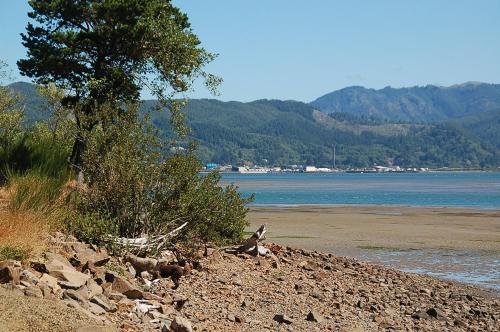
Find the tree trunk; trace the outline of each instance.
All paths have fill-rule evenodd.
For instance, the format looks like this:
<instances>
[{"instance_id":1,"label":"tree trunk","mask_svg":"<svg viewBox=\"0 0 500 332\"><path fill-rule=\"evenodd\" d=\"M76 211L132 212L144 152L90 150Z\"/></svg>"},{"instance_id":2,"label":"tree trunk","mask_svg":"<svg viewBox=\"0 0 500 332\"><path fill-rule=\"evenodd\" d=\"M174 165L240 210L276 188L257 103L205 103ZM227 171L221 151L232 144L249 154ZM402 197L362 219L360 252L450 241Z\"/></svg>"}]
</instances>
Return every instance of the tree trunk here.
<instances>
[{"instance_id":1,"label":"tree trunk","mask_svg":"<svg viewBox=\"0 0 500 332\"><path fill-rule=\"evenodd\" d=\"M79 186L83 185L83 154L85 150L86 146L86 142L83 136L79 133L78 133L73 145L72 151L70 159L70 164L73 169L77 175L78 183Z\"/></svg>"}]
</instances>

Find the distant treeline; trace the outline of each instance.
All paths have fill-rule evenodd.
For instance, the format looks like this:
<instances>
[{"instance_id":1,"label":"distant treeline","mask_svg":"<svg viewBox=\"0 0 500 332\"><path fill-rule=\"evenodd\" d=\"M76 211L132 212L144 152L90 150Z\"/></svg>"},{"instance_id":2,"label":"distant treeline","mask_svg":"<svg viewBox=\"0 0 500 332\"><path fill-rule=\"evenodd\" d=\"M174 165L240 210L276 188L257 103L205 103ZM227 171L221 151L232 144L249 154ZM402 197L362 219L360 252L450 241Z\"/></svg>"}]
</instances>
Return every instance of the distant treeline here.
<instances>
[{"instance_id":1,"label":"distant treeline","mask_svg":"<svg viewBox=\"0 0 500 332\"><path fill-rule=\"evenodd\" d=\"M262 100L247 103L235 102L224 102L208 99L195 99L190 101L185 109L189 125L192 129L190 138L198 142L198 156L204 162L215 162L223 164L238 164L249 162L261 165L290 165L294 164L331 166L333 162L333 146L336 145L336 165L344 167L365 167L392 164L404 167L468 167L485 168L498 167L500 163L500 111L494 110L461 113L459 117L450 117L442 121L412 121L393 120L376 115L336 112L318 117L317 107L297 101ZM25 95L26 115L29 123L47 116L36 111L41 102L33 85L26 83L15 83L10 87ZM160 130L165 139L173 137L167 112L154 112L155 101L144 101L141 112L150 112L153 122Z\"/></svg>"}]
</instances>

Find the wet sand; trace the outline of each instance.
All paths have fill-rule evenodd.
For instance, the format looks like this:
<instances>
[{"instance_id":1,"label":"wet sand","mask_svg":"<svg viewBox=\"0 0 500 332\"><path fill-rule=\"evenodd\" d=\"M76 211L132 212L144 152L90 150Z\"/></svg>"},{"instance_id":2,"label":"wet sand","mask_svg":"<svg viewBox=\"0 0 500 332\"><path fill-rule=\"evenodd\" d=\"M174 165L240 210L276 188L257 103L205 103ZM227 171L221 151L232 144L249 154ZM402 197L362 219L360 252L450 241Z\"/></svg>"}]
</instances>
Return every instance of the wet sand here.
<instances>
[{"instance_id":1,"label":"wet sand","mask_svg":"<svg viewBox=\"0 0 500 332\"><path fill-rule=\"evenodd\" d=\"M267 238L271 241L286 245L331 252L339 250L343 253L360 249L394 249L398 250L423 249L472 250L500 252L500 210L486 210L454 208L429 208L374 206L296 206L292 207L253 207L249 213L250 229L254 229L264 223L268 224Z\"/></svg>"},{"instance_id":2,"label":"wet sand","mask_svg":"<svg viewBox=\"0 0 500 332\"><path fill-rule=\"evenodd\" d=\"M267 240L287 246L331 253L340 256L354 257L362 260L391 266L405 271L423 273L442 278L474 284L500 291L500 210L482 210L458 208L430 208L390 206L296 206L292 207L252 207L249 215L250 225L248 230L252 231L265 222L268 226Z\"/></svg>"}]
</instances>

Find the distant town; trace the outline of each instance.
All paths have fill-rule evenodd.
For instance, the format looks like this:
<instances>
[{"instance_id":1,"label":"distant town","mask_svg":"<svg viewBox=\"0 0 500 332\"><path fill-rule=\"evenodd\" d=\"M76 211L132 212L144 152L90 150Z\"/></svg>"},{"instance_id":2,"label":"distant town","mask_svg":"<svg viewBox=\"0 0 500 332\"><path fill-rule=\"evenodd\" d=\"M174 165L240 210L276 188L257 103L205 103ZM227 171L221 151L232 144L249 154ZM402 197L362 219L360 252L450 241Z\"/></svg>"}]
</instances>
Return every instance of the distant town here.
<instances>
[{"instance_id":1,"label":"distant town","mask_svg":"<svg viewBox=\"0 0 500 332\"><path fill-rule=\"evenodd\" d=\"M271 167L257 166L243 166L223 165L219 165L215 163L207 163L204 168L206 172L214 170L224 173L258 174L273 173L331 173L335 172L356 173L375 173L396 172L400 173L407 172L415 173L416 172L426 172L430 170L429 168L404 168L397 166L375 166L368 168L348 168L346 169L322 167L297 165Z\"/></svg>"}]
</instances>

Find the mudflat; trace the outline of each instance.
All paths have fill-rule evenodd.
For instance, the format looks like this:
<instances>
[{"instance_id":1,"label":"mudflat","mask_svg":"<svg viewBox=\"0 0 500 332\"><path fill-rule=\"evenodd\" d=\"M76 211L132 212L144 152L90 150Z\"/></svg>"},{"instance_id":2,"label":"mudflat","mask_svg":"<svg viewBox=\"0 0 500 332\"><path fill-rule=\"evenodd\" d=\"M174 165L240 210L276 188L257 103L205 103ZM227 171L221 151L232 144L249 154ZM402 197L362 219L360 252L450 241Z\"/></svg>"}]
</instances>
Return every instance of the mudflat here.
<instances>
[{"instance_id":1,"label":"mudflat","mask_svg":"<svg viewBox=\"0 0 500 332\"><path fill-rule=\"evenodd\" d=\"M464 250L485 251L495 254L500 252L500 210L488 210L457 208L434 208L391 206L304 206L287 207L252 207L249 214L250 225L248 229L253 230L263 223L268 224L267 238L270 241L285 245L334 253L340 255L354 255L361 250L374 249L403 250L419 249Z\"/></svg>"}]
</instances>

